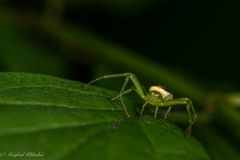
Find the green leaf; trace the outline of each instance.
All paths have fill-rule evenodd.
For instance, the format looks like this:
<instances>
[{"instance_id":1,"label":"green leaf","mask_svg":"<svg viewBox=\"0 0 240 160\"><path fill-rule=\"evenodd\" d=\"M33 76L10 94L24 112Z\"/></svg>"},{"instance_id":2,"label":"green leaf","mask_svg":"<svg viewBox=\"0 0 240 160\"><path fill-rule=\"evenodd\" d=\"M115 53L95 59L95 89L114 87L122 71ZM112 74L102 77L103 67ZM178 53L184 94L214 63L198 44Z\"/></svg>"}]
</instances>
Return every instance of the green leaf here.
<instances>
[{"instance_id":1,"label":"green leaf","mask_svg":"<svg viewBox=\"0 0 240 160\"><path fill-rule=\"evenodd\" d=\"M19 73L0 73L0 157L6 159L12 159L14 156L23 159L34 159L39 158L52 160L57 159L92 159L103 160L108 159L115 160L119 159L144 160L150 159L187 160L195 159L204 160L209 158L204 149L194 137L186 138L182 131L174 125L163 120L159 119L155 119L150 116L134 116L127 120L119 102L113 102L109 99L118 93L95 87L84 88L82 83L62 79L49 76L33 74ZM134 109L135 100L127 99L128 108Z\"/></svg>"}]
</instances>

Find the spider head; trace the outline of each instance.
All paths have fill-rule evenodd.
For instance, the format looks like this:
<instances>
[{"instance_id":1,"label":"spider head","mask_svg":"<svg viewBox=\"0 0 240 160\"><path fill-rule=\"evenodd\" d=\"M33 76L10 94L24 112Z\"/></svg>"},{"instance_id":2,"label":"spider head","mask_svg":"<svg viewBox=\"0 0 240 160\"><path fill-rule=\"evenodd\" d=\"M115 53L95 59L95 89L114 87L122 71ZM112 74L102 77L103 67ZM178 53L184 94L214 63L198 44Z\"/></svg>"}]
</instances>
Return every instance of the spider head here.
<instances>
[{"instance_id":1,"label":"spider head","mask_svg":"<svg viewBox=\"0 0 240 160\"><path fill-rule=\"evenodd\" d=\"M152 86L149 88L148 97L153 100L163 101L164 100L168 97L171 96L171 93L167 92L162 86L158 85L159 86Z\"/></svg>"}]
</instances>

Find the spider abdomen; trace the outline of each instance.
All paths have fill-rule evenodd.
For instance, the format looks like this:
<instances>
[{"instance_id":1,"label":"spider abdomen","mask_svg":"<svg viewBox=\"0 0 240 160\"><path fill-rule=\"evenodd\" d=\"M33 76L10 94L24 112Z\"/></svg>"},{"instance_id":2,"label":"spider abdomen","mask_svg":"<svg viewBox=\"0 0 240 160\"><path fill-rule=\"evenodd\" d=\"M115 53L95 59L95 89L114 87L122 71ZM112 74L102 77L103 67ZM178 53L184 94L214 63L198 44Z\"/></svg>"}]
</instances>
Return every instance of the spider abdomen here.
<instances>
[{"instance_id":1,"label":"spider abdomen","mask_svg":"<svg viewBox=\"0 0 240 160\"><path fill-rule=\"evenodd\" d=\"M158 99L151 99L149 102L150 105L155 106L161 106L163 101Z\"/></svg>"}]
</instances>

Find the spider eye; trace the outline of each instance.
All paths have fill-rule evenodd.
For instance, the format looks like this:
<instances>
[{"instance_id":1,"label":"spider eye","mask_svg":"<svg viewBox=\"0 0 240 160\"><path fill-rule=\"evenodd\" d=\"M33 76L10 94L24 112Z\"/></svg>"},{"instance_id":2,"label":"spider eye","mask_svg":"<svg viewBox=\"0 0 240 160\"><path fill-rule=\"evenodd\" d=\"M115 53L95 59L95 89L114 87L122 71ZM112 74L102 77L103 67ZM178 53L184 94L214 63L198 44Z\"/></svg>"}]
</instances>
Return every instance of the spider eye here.
<instances>
[{"instance_id":1,"label":"spider eye","mask_svg":"<svg viewBox=\"0 0 240 160\"><path fill-rule=\"evenodd\" d=\"M156 91L151 91L150 94L155 97L158 97L162 95L158 92Z\"/></svg>"}]
</instances>

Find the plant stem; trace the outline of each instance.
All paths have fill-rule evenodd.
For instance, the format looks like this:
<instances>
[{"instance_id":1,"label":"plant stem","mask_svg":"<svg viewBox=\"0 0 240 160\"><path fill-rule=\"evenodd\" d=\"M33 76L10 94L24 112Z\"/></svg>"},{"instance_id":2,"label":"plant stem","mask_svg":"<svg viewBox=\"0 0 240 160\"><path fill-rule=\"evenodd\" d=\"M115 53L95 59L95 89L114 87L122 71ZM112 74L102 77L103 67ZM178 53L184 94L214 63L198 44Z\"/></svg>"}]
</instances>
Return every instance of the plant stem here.
<instances>
[{"instance_id":1,"label":"plant stem","mask_svg":"<svg viewBox=\"0 0 240 160\"><path fill-rule=\"evenodd\" d=\"M189 79L184 77L179 74L156 63L137 53L130 50L121 48L116 45L99 38L78 27L78 28L69 25L61 26L54 28L48 27L47 24L41 24L37 26L39 26L41 30L50 35L57 41L62 44L66 44L70 45L79 51L83 51L95 60L94 63L97 61L107 63L112 66L118 67L121 66L121 68L134 73L138 75L143 75L149 79L152 79L156 83L160 83L169 87L173 89L177 92L183 95L189 96L199 103L201 103L204 98L205 90L197 86Z\"/></svg>"}]
</instances>

